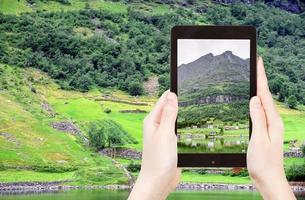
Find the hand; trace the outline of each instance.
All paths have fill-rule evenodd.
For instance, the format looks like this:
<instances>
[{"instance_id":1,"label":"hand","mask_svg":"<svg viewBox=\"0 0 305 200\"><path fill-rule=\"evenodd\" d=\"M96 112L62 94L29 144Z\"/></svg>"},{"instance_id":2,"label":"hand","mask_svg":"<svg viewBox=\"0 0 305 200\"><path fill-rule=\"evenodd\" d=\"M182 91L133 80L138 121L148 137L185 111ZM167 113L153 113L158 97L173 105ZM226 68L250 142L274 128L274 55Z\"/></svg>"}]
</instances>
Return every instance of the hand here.
<instances>
[{"instance_id":1,"label":"hand","mask_svg":"<svg viewBox=\"0 0 305 200\"><path fill-rule=\"evenodd\" d=\"M247 160L248 170L255 185L262 195L264 199L281 200L285 199L286 200L295 199L295 198L286 178L283 163L283 137L284 127L280 116L276 110L271 94L269 90L266 76L262 59L259 57L257 68L257 96L253 97L250 102L250 112L252 123L252 135L248 147Z\"/></svg>"},{"instance_id":2,"label":"hand","mask_svg":"<svg viewBox=\"0 0 305 200\"><path fill-rule=\"evenodd\" d=\"M177 138L175 134L175 125L178 109L178 104L177 97L174 93L167 91L162 95L152 111L144 120L143 137L143 148L141 170L138 178L129 197L129 200L145 199L154 200L166 199L167 195L174 189L175 189L180 180L181 170L177 168Z\"/></svg>"}]
</instances>

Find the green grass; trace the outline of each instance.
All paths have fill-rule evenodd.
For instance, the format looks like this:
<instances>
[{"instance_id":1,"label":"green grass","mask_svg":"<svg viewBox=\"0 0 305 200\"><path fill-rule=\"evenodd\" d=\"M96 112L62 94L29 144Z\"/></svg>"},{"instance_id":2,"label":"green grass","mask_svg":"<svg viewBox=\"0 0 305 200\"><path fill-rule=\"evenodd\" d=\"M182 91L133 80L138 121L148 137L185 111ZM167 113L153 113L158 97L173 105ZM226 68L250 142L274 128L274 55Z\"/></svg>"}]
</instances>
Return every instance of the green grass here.
<instances>
[{"instance_id":1,"label":"green grass","mask_svg":"<svg viewBox=\"0 0 305 200\"><path fill-rule=\"evenodd\" d=\"M71 0L71 5L67 5L59 3L54 1L49 1L45 2L37 1L36 5L31 6L25 1L27 0L0 0L0 12L4 13L5 14L11 14L18 15L25 12L32 12L36 10L40 10L50 12L69 11L80 10L85 8L86 4L87 1L79 0ZM99 10L99 9L117 13L126 13L127 11L127 5L124 4L120 2L112 2L101 0L89 0L88 2L91 9L94 9Z\"/></svg>"},{"instance_id":2,"label":"green grass","mask_svg":"<svg viewBox=\"0 0 305 200\"><path fill-rule=\"evenodd\" d=\"M50 126L51 122L66 117L59 115L55 118L45 115L41 108L41 103L45 101L44 95L39 91L36 93L32 92L28 85L45 87L51 85L52 87L57 86L46 76L37 70L29 69L26 70L11 66L5 66L0 64L0 88L7 84L7 89L3 89L0 95L0 133L6 133L0 137L0 166L6 170L0 172L0 182L33 181L45 181L56 180L60 174L41 172L46 166L50 172L74 170L70 172L61 173L61 179L72 178L75 183L89 184L101 184L126 183L127 179L121 171L117 169L109 158L94 153L88 148L81 144L76 137L63 132L57 131ZM13 171L13 169L18 169L21 171ZM8 174L5 178L3 174Z\"/></svg>"},{"instance_id":3,"label":"green grass","mask_svg":"<svg viewBox=\"0 0 305 200\"><path fill-rule=\"evenodd\" d=\"M284 162L285 168L288 168L293 165L300 165L305 164L305 158L292 158L294 157L290 158L291 157L287 158L284 158Z\"/></svg>"},{"instance_id":4,"label":"green grass","mask_svg":"<svg viewBox=\"0 0 305 200\"><path fill-rule=\"evenodd\" d=\"M285 132L284 139L287 140L293 140L297 139L298 141L298 145L301 145L305 140L305 125L304 121L305 117L305 112L303 111L296 110L290 109L284 104L279 102L276 102L276 106L283 120L285 128ZM285 145L286 150L287 149L287 145Z\"/></svg>"},{"instance_id":5,"label":"green grass","mask_svg":"<svg viewBox=\"0 0 305 200\"><path fill-rule=\"evenodd\" d=\"M16 15L25 12L30 12L32 11L31 7L28 6L26 2L26 0L19 0L21 1L15 0L0 0L0 12L4 13L5 14L12 14Z\"/></svg>"},{"instance_id":6,"label":"green grass","mask_svg":"<svg viewBox=\"0 0 305 200\"><path fill-rule=\"evenodd\" d=\"M241 177L235 176L235 177L220 175L222 174L207 174L201 175L197 173L191 172L183 172L181 179L181 182L207 183L223 183L242 184L250 184L251 182L250 178L248 177Z\"/></svg>"},{"instance_id":7,"label":"green grass","mask_svg":"<svg viewBox=\"0 0 305 200\"><path fill-rule=\"evenodd\" d=\"M142 145L142 124L143 120L147 113L121 113L120 110L133 110L137 109L146 110L147 112L151 109L151 105L147 106L143 106L131 105L123 103L112 102L108 101L96 101L92 99L82 96L78 98L74 99L61 99L54 97L49 96L49 101L56 111L57 112L66 117L76 121L82 124L85 122L90 122L98 120L109 119L113 120L117 122L132 136L138 140L139 144L132 144L128 147L133 147L141 151ZM111 108L111 113L108 114L103 111L107 108Z\"/></svg>"},{"instance_id":8,"label":"green grass","mask_svg":"<svg viewBox=\"0 0 305 200\"><path fill-rule=\"evenodd\" d=\"M39 182L54 181L58 181L71 180L75 179L74 174L74 172L56 173L39 172L24 170L19 171L17 170L6 170L4 171L0 171L0 182L4 183L9 182L26 182L35 181Z\"/></svg>"}]
</instances>

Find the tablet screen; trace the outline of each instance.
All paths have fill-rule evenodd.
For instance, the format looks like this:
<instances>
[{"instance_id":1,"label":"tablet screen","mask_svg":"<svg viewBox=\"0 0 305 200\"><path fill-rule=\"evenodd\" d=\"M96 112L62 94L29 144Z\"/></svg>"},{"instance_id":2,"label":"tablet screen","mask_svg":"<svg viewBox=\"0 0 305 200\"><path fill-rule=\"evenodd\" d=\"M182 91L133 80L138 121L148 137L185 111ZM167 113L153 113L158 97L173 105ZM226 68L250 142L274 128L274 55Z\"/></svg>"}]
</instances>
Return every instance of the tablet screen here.
<instances>
[{"instance_id":1,"label":"tablet screen","mask_svg":"<svg viewBox=\"0 0 305 200\"><path fill-rule=\"evenodd\" d=\"M246 153L249 140L249 108L250 86L250 40L244 39L177 39L177 87L179 107L177 122L178 152L181 153Z\"/></svg>"}]
</instances>

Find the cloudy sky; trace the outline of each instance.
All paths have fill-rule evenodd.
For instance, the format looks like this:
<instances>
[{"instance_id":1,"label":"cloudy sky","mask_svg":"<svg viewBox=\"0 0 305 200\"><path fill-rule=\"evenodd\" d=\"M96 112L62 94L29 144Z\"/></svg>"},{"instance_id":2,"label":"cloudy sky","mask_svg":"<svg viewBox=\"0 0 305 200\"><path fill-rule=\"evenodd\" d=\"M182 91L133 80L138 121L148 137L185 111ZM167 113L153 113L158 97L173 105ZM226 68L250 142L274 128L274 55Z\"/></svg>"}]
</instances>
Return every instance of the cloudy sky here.
<instances>
[{"instance_id":1,"label":"cloudy sky","mask_svg":"<svg viewBox=\"0 0 305 200\"><path fill-rule=\"evenodd\" d=\"M241 58L245 59L250 57L250 40L240 39L184 39L178 39L178 47L177 45L178 50L177 54L178 58L178 66L189 63L209 53L213 53L215 57L215 55L219 55L228 50L233 52L233 54L238 56Z\"/></svg>"}]
</instances>

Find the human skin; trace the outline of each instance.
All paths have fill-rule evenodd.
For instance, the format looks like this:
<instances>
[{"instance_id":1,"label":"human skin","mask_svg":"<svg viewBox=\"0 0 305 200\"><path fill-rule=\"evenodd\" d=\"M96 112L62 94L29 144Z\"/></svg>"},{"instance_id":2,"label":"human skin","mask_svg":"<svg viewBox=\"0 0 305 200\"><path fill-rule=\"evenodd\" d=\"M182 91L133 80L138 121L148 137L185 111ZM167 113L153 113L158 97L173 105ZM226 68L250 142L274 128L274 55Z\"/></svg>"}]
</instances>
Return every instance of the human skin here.
<instances>
[{"instance_id":1,"label":"human skin","mask_svg":"<svg viewBox=\"0 0 305 200\"><path fill-rule=\"evenodd\" d=\"M164 200L172 190L175 189L180 179L181 170L177 168L177 138L175 134L175 121L177 116L178 106L177 98L174 93L167 91L162 95L149 115L144 119L143 138L143 148L141 168L138 178L128 199L131 200Z\"/></svg>"},{"instance_id":2,"label":"human skin","mask_svg":"<svg viewBox=\"0 0 305 200\"><path fill-rule=\"evenodd\" d=\"M247 164L250 176L253 182L265 200L294 200L295 198L286 178L283 165L283 123L278 113L275 108L269 89L262 59L259 57L257 68L257 95L250 100L250 112L252 123L252 135L249 143L247 157ZM167 91L160 98L151 112L144 120L143 137L143 152L141 170L137 180L129 196L128 200L161 200L166 199L170 192L175 189L179 182L181 173L180 169L177 168L177 138L175 134L175 122L178 110L178 104L177 97L174 93Z\"/></svg>"},{"instance_id":3,"label":"human skin","mask_svg":"<svg viewBox=\"0 0 305 200\"><path fill-rule=\"evenodd\" d=\"M283 165L283 140L284 126L281 118L276 109L269 89L262 59L259 57L257 67L257 95L250 100L250 112L252 123L252 133L248 148L247 157L247 165L250 176L253 182L265 200L293 200L295 197L287 181Z\"/></svg>"}]
</instances>

